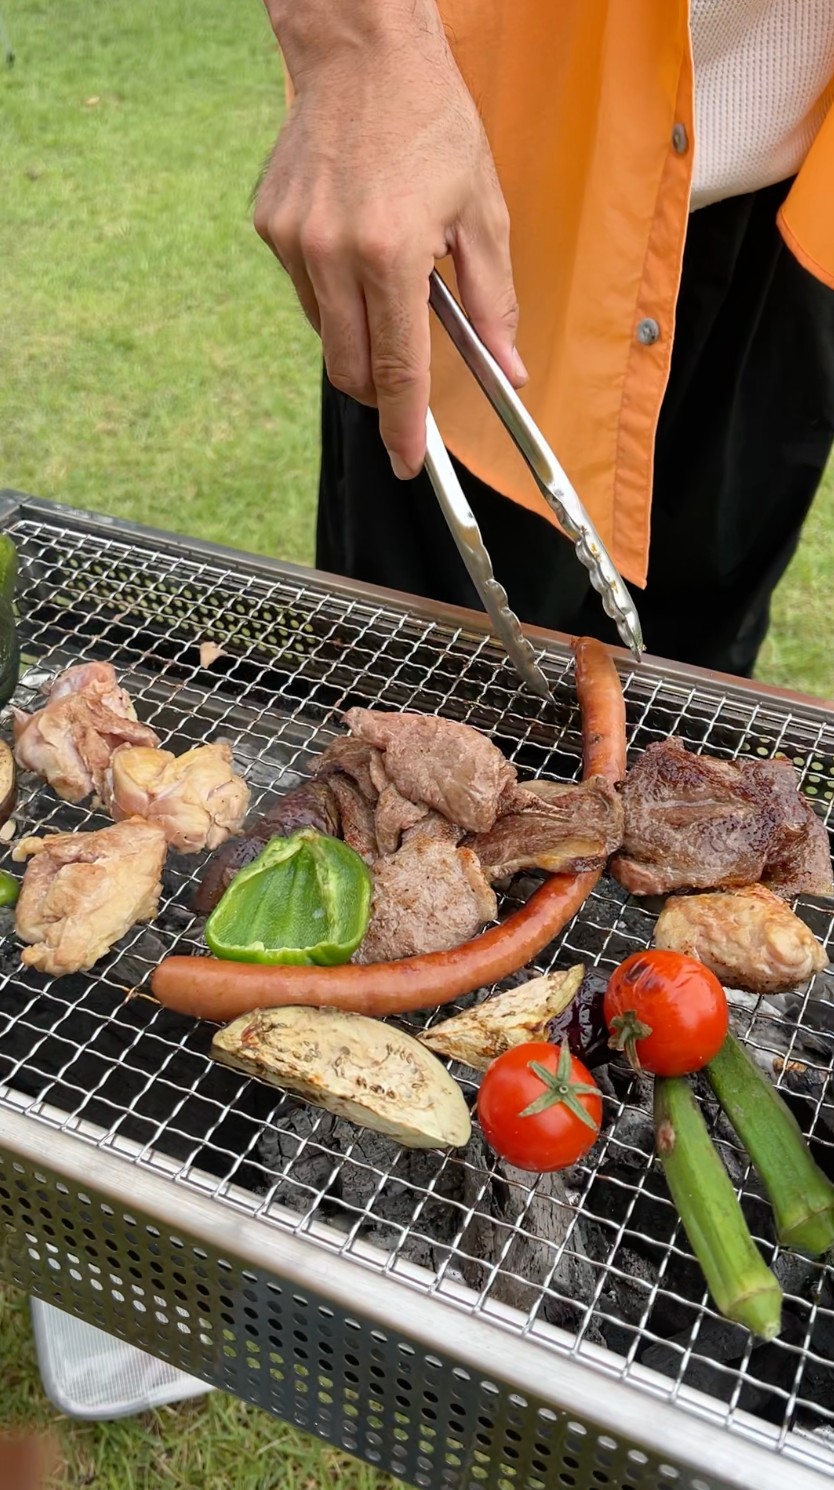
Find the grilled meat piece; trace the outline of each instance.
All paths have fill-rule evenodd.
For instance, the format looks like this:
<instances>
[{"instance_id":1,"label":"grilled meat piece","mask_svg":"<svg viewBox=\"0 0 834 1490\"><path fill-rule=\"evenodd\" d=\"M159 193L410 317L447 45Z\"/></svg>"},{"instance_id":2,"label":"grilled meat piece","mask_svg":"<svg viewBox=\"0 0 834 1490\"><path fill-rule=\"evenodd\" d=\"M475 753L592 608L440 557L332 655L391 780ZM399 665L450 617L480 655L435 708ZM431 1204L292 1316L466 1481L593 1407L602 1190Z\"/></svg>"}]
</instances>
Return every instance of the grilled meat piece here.
<instances>
[{"instance_id":1,"label":"grilled meat piece","mask_svg":"<svg viewBox=\"0 0 834 1490\"><path fill-rule=\"evenodd\" d=\"M382 753L362 739L352 736L338 738L324 753L315 768L316 776L329 781L340 803L344 839L371 863L379 855L393 854L399 847L403 833L418 822L429 810L426 805L409 801L387 777Z\"/></svg>"},{"instance_id":2,"label":"grilled meat piece","mask_svg":"<svg viewBox=\"0 0 834 1490\"><path fill-rule=\"evenodd\" d=\"M62 799L78 803L94 790L99 795L103 793L105 773L116 749L125 744L151 747L160 744L156 732L139 722L128 694L118 685L113 665L95 662L71 668L53 682L45 707L31 715L13 708L16 759L21 766L44 777Z\"/></svg>"},{"instance_id":3,"label":"grilled meat piece","mask_svg":"<svg viewBox=\"0 0 834 1490\"><path fill-rule=\"evenodd\" d=\"M433 812L405 834L402 845L395 854L378 859L374 865L374 890L369 928L352 961L366 963L392 960L426 952L450 949L471 938L486 922L495 918L498 903L476 857L470 850L457 846L458 831Z\"/></svg>"},{"instance_id":4,"label":"grilled meat piece","mask_svg":"<svg viewBox=\"0 0 834 1490\"><path fill-rule=\"evenodd\" d=\"M393 783L389 783L381 790L376 806L374 817L375 828L379 853L385 855L395 853L400 846L403 835L418 824L431 810L423 804L415 804L404 798Z\"/></svg>"},{"instance_id":5,"label":"grilled meat piece","mask_svg":"<svg viewBox=\"0 0 834 1490\"><path fill-rule=\"evenodd\" d=\"M777 829L768 854L764 883L783 898L788 899L804 894L826 898L834 895L834 880L828 834L824 824L807 799L798 794L794 801L798 822Z\"/></svg>"},{"instance_id":6,"label":"grilled meat piece","mask_svg":"<svg viewBox=\"0 0 834 1490\"><path fill-rule=\"evenodd\" d=\"M302 827L312 827L329 836L339 836L339 808L327 782L314 780L303 783L286 794L248 828L243 836L230 839L214 852L208 861L203 875L192 900L192 907L199 915L208 915L214 908L237 873L260 854L265 844L273 837L290 835Z\"/></svg>"},{"instance_id":7,"label":"grilled meat piece","mask_svg":"<svg viewBox=\"0 0 834 1490\"><path fill-rule=\"evenodd\" d=\"M347 775L353 780L367 801L375 804L379 791L372 778L371 761L380 754L363 739L347 735L338 737L320 756L314 767L314 776L327 780L335 774Z\"/></svg>"},{"instance_id":8,"label":"grilled meat piece","mask_svg":"<svg viewBox=\"0 0 834 1490\"><path fill-rule=\"evenodd\" d=\"M341 835L346 843L371 865L379 855L375 824L375 815L373 806L365 797L353 778L347 775L333 774L327 784L337 804L341 826Z\"/></svg>"},{"instance_id":9,"label":"grilled meat piece","mask_svg":"<svg viewBox=\"0 0 834 1490\"><path fill-rule=\"evenodd\" d=\"M16 908L16 931L29 944L22 953L22 962L57 977L91 968L136 921L152 919L157 911L167 844L163 829L136 818L100 830L24 838L15 846L12 857L18 861L29 859Z\"/></svg>"},{"instance_id":10,"label":"grilled meat piece","mask_svg":"<svg viewBox=\"0 0 834 1490\"><path fill-rule=\"evenodd\" d=\"M628 774L621 788L625 817L623 849L611 862L611 872L628 890L640 895L654 895L685 888L715 889L741 887L761 881L786 898L801 893L828 896L834 894L834 884L825 826L799 792L794 767L785 760L724 760L691 753L675 738L649 746Z\"/></svg>"},{"instance_id":11,"label":"grilled meat piece","mask_svg":"<svg viewBox=\"0 0 834 1490\"><path fill-rule=\"evenodd\" d=\"M520 785L505 793L500 805L501 812L491 831L466 838L463 843L477 855L488 878L494 882L510 877L524 869L538 868L553 872L578 872L603 867L607 858L621 846L623 834L623 811L621 801L612 784L602 777L593 777L580 783L567 784L539 781Z\"/></svg>"},{"instance_id":12,"label":"grilled meat piece","mask_svg":"<svg viewBox=\"0 0 834 1490\"><path fill-rule=\"evenodd\" d=\"M760 884L746 888L709 894L670 897L656 924L654 942L657 947L677 951L703 962L725 985L759 994L776 994L796 988L827 965L827 953L802 920L777 896Z\"/></svg>"},{"instance_id":13,"label":"grilled meat piece","mask_svg":"<svg viewBox=\"0 0 834 1490\"><path fill-rule=\"evenodd\" d=\"M471 727L432 715L387 712L355 708L345 714L346 725L355 735L382 752L385 775L411 803L427 805L470 833L487 832L494 824L504 788L516 781L515 769L488 738Z\"/></svg>"},{"instance_id":14,"label":"grilled meat piece","mask_svg":"<svg viewBox=\"0 0 834 1490\"><path fill-rule=\"evenodd\" d=\"M160 824L170 846L186 853L216 848L239 830L249 805L249 790L244 780L235 773L230 745L224 741L197 746L178 757L168 751L143 747L121 747L114 755L105 776L103 803L116 821L135 816Z\"/></svg>"}]
</instances>

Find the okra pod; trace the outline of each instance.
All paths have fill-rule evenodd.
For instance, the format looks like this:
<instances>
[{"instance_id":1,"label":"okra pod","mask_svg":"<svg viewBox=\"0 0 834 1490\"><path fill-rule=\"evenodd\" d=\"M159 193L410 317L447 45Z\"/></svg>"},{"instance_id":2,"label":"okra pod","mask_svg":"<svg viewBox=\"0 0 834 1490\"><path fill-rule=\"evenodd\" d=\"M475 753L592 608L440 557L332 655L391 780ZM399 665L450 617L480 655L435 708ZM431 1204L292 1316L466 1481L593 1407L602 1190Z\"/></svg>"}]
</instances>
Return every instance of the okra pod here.
<instances>
[{"instance_id":1,"label":"okra pod","mask_svg":"<svg viewBox=\"0 0 834 1490\"><path fill-rule=\"evenodd\" d=\"M656 1078L654 1104L657 1150L673 1200L716 1307L723 1316L767 1340L777 1337L781 1323L782 1290L754 1243L727 1172L711 1140L702 1115L686 1078Z\"/></svg>"},{"instance_id":2,"label":"okra pod","mask_svg":"<svg viewBox=\"0 0 834 1490\"><path fill-rule=\"evenodd\" d=\"M720 1052L706 1068L706 1074L722 1108L751 1159L769 1197L773 1211L776 1234L781 1245L819 1256L834 1246L834 1187L812 1157L797 1121L774 1086L733 1036L729 1034Z\"/></svg>"}]
</instances>

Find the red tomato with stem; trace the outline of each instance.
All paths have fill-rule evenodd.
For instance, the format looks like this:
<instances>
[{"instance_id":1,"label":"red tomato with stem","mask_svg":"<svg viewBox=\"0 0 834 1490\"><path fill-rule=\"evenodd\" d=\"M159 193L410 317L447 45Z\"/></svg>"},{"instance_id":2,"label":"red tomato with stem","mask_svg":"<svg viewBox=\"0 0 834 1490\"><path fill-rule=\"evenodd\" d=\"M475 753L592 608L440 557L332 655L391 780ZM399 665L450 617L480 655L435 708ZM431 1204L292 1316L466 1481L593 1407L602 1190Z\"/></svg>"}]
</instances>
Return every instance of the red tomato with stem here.
<instances>
[{"instance_id":1,"label":"red tomato with stem","mask_svg":"<svg viewBox=\"0 0 834 1490\"><path fill-rule=\"evenodd\" d=\"M493 1061L482 1078L477 1107L479 1122L488 1144L506 1161L519 1169L537 1172L559 1170L574 1164L591 1148L598 1135L602 1117L602 1096L586 1066L571 1054L566 1041L560 1049L544 1041L532 1041L509 1049Z\"/></svg>"},{"instance_id":2,"label":"red tomato with stem","mask_svg":"<svg viewBox=\"0 0 834 1490\"><path fill-rule=\"evenodd\" d=\"M643 1069L660 1076L678 1076L697 1071L715 1057L723 1045L728 1029L728 1008L724 989L715 974L696 960L674 951L652 949L631 955L612 973L603 1001L603 1014L610 1033L610 1047L625 1052L634 1069Z\"/></svg>"}]
</instances>

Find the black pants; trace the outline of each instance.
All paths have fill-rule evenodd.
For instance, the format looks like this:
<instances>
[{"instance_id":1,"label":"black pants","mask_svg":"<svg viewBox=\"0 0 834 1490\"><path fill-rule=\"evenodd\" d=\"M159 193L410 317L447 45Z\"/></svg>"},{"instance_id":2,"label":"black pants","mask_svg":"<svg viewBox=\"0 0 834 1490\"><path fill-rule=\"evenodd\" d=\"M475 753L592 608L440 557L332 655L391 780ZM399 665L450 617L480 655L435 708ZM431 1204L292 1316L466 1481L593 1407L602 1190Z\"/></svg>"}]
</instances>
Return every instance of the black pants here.
<instances>
[{"instance_id":1,"label":"black pants","mask_svg":"<svg viewBox=\"0 0 834 1490\"><path fill-rule=\"evenodd\" d=\"M671 370L657 435L648 586L635 594L648 648L656 654L741 675L750 674L767 630L771 596L792 555L834 440L834 294L799 266L781 239L774 221L785 183L702 209L691 216L686 246ZM332 389L325 377L322 416L322 453L316 559L322 569L450 603L481 608L424 474L403 485L394 478L378 432L377 414ZM546 521L497 494L458 465L460 477L511 603L523 621L615 642L616 636L569 545Z\"/></svg>"}]
</instances>

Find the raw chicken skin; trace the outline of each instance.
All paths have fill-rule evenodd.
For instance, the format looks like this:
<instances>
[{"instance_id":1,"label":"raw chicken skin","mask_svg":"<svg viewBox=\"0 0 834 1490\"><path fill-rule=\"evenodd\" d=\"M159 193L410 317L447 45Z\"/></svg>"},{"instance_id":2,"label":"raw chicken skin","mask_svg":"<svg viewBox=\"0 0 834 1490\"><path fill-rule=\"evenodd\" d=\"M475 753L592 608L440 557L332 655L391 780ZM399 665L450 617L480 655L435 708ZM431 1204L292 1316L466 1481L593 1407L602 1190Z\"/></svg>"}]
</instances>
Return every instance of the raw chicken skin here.
<instances>
[{"instance_id":1,"label":"raw chicken skin","mask_svg":"<svg viewBox=\"0 0 834 1490\"><path fill-rule=\"evenodd\" d=\"M187 853L216 848L239 830L249 806L249 790L243 779L235 774L231 748L225 741L195 747L179 757L160 749L126 746L115 753L106 774L103 798L106 807L116 821L137 816L162 828L169 846Z\"/></svg>"},{"instance_id":2,"label":"raw chicken skin","mask_svg":"<svg viewBox=\"0 0 834 1490\"><path fill-rule=\"evenodd\" d=\"M115 749L124 744L149 746L158 745L158 737L152 729L138 721L130 698L118 684L112 664L95 662L71 668L53 682L46 706L32 715L13 708L16 759L19 765L44 777L61 798L77 804L92 792L102 795L105 773Z\"/></svg>"},{"instance_id":3,"label":"raw chicken skin","mask_svg":"<svg viewBox=\"0 0 834 1490\"><path fill-rule=\"evenodd\" d=\"M760 994L773 994L793 990L827 965L827 953L804 922L780 898L759 884L729 892L669 897L657 922L654 939L656 947L677 951L704 963L727 986Z\"/></svg>"},{"instance_id":4,"label":"raw chicken skin","mask_svg":"<svg viewBox=\"0 0 834 1490\"><path fill-rule=\"evenodd\" d=\"M22 962L56 977L91 968L137 920L152 920L157 910L167 845L164 832L156 825L133 819L101 830L26 837L15 846L12 857L17 861L29 859L16 908L16 933L29 944L22 953Z\"/></svg>"}]
</instances>

